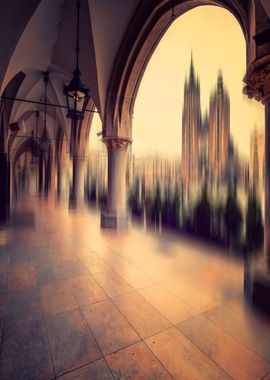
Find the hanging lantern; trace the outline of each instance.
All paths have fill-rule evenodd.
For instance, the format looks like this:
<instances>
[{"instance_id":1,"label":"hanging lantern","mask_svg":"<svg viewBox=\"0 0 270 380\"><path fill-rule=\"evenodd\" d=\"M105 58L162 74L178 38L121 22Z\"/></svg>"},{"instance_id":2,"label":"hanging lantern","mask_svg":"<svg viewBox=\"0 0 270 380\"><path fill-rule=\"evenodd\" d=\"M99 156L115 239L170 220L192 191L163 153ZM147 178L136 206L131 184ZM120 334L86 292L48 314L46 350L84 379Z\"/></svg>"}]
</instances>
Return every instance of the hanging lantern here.
<instances>
[{"instance_id":1,"label":"hanging lantern","mask_svg":"<svg viewBox=\"0 0 270 380\"><path fill-rule=\"evenodd\" d=\"M83 119L85 110L89 99L88 90L82 83L80 79L81 73L76 69L72 78L69 84L64 87L64 93L66 97L68 112L67 117L68 117L74 120L77 119Z\"/></svg>"},{"instance_id":2,"label":"hanging lantern","mask_svg":"<svg viewBox=\"0 0 270 380\"><path fill-rule=\"evenodd\" d=\"M77 7L77 35L76 37L77 43L75 51L76 51L76 67L73 73L73 76L71 80L68 84L64 86L64 94L66 97L68 112L67 117L68 117L74 120L79 120L83 119L85 110L89 99L89 89L83 85L80 78L81 74L79 67L79 54L80 50L79 45L79 33L80 1L77 1L76 5Z\"/></svg>"}]
</instances>

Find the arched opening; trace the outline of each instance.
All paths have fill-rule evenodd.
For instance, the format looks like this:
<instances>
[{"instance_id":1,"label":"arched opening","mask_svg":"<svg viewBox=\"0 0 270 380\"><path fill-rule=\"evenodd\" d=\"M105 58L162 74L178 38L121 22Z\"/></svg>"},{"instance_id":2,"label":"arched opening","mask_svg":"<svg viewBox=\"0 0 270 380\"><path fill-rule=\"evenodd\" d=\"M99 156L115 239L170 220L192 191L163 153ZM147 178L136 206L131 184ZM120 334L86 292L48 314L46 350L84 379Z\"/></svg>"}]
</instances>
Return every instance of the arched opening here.
<instances>
[{"instance_id":1,"label":"arched opening","mask_svg":"<svg viewBox=\"0 0 270 380\"><path fill-rule=\"evenodd\" d=\"M97 207L103 207L106 205L107 191L107 155L106 148L102 141L102 122L99 114L95 113L93 116L89 138L89 149L87 166L86 185L86 193L88 201L93 205Z\"/></svg>"},{"instance_id":2,"label":"arched opening","mask_svg":"<svg viewBox=\"0 0 270 380\"><path fill-rule=\"evenodd\" d=\"M44 155L44 153L37 140L32 137L22 143L18 149L12 155L12 192L14 200L16 201L18 196L28 194L36 194L45 190L46 186L48 186L50 180L48 167L50 159L46 161Z\"/></svg>"},{"instance_id":3,"label":"arched opening","mask_svg":"<svg viewBox=\"0 0 270 380\"><path fill-rule=\"evenodd\" d=\"M142 204L142 198L146 196L146 203L152 203L147 212L150 218L170 220L167 209L162 210L163 206L172 209L174 201L178 208L181 201L185 209L182 214L190 215L185 223L192 223L199 197L203 197L202 188L210 185L215 207L213 221L209 221L210 235L216 238L221 235L224 242L232 231L227 231L226 221L221 221L221 208L226 208L227 193L236 192L236 181L241 187L240 201L243 219L246 212L248 186L248 159L250 147L250 132L254 127L256 121L263 128L263 107L244 98L242 92L247 63L246 59L250 40L248 23L244 16L225 4L210 2L185 2L174 7L160 8L154 22L152 13L146 23L152 23L147 35L138 37L138 50L130 51L126 55L126 62L118 60L123 72L117 77L118 66L116 65L114 81L107 101L108 111L104 125L105 140L116 137L133 141L128 162L128 178L133 178L131 186L131 198L138 198L132 208L135 213L144 213L148 206ZM194 104L187 106L186 102L197 102L197 127L189 131L188 144L182 141L188 137L181 130L181 124L189 118L194 109ZM134 160L133 156L138 146L147 154L156 155L149 160ZM178 159L168 162L160 157L160 152L174 154ZM192 90L192 80L198 88L196 96L185 93ZM160 189L160 178L174 187L173 192L167 185ZM162 206L161 197L167 198ZM189 150L187 158L183 149ZM179 223L180 216L173 217ZM190 63L193 49L193 64ZM152 197L145 194L152 191ZM182 109L186 107L184 117ZM182 160L178 160L182 151ZM152 208L160 209L153 212Z\"/></svg>"},{"instance_id":4,"label":"arched opening","mask_svg":"<svg viewBox=\"0 0 270 380\"><path fill-rule=\"evenodd\" d=\"M241 3L237 4L225 1L191 1L161 1L157 6L146 4L142 5L132 20L129 31L126 35L116 62L109 86L104 124L104 132L107 137L117 133L124 137L131 137L131 119L133 114L134 104L139 86L145 70L150 59L156 47L166 31L174 21L178 17L192 9L202 5L216 5L229 10L235 17L238 21L243 31L246 41L248 53L250 36L249 35L249 22L247 14Z\"/></svg>"},{"instance_id":5,"label":"arched opening","mask_svg":"<svg viewBox=\"0 0 270 380\"><path fill-rule=\"evenodd\" d=\"M247 208L249 187L253 186L248 177L248 166L253 159L250 155L251 135L255 127L263 129L264 123L264 110L262 105L245 98L242 93L243 83L246 67L246 42L240 24L230 12L217 6L202 6L185 13L172 24L160 41L145 70L137 93L132 121L132 155L128 167L133 169L132 175L133 181L128 186L130 206L134 214L157 224L176 226L182 229L197 232L219 241L225 242L227 238L226 209L230 192L236 192L235 206L239 206L243 221L242 228L234 232L241 234L240 240L245 240L245 219ZM198 215L200 207L209 208L209 230L205 231L199 224L205 225ZM207 188L207 201L202 199L202 188ZM263 160L259 160L260 171L263 167ZM259 195L263 201L263 191Z\"/></svg>"}]
</instances>

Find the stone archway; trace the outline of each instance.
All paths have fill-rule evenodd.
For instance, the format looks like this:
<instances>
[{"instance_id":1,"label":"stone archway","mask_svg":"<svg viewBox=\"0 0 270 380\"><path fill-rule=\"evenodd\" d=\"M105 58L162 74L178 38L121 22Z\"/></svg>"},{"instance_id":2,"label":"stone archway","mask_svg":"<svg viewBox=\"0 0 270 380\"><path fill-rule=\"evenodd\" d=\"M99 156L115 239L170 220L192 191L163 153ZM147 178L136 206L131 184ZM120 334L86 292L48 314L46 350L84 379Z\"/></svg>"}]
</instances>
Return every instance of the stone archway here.
<instances>
[{"instance_id":1,"label":"stone archway","mask_svg":"<svg viewBox=\"0 0 270 380\"><path fill-rule=\"evenodd\" d=\"M102 215L101 224L106 227L116 227L126 223L125 206L125 172L127 156L126 151L132 140L132 118L135 101L140 83L148 63L157 45L174 20L195 7L202 5L213 5L223 7L232 13L242 28L245 38L248 52L251 47L250 42L250 22L248 12L240 1L233 2L225 0L178 0L172 1L162 0L154 3L150 1L143 2L138 8L133 18L118 55L110 81L107 95L106 108L103 125L103 141L107 144L108 156L108 199L107 212Z\"/></svg>"},{"instance_id":2,"label":"stone archway","mask_svg":"<svg viewBox=\"0 0 270 380\"><path fill-rule=\"evenodd\" d=\"M140 83L147 65L158 43L175 19L190 10L201 5L214 5L222 7L230 11L241 25L247 44L247 51L249 50L250 30L248 13L243 7L241 2L233 2L225 0L178 0L172 1L164 0L155 5L149 1L143 3L134 16L129 29L122 44L111 78L107 95L106 110L103 126L103 135L108 139L111 137L119 137L131 139L131 119L133 112L134 104Z\"/></svg>"},{"instance_id":3,"label":"stone archway","mask_svg":"<svg viewBox=\"0 0 270 380\"><path fill-rule=\"evenodd\" d=\"M36 168L38 175L38 186L40 190L43 186L44 180L46 176L45 169L45 160L44 153L41 147L37 141L33 138L28 138L19 148L13 156L12 159L11 171L12 175L11 181L13 188L13 193L16 199L18 190L18 180L17 176L16 165L19 159L25 154L30 153L32 156L37 158L37 168Z\"/></svg>"}]
</instances>

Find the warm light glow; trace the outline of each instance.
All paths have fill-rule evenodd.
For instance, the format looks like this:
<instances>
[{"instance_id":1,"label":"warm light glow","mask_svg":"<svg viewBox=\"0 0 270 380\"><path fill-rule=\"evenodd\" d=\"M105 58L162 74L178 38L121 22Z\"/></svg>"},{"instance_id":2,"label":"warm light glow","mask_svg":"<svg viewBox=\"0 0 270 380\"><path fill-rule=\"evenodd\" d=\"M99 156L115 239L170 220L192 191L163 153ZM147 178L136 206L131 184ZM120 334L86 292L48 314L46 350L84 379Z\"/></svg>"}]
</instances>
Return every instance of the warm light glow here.
<instances>
[{"instance_id":1,"label":"warm light glow","mask_svg":"<svg viewBox=\"0 0 270 380\"><path fill-rule=\"evenodd\" d=\"M264 113L263 106L254 100L250 100L242 94L243 84L242 80L246 71L246 49L244 35L238 22L232 14L222 8L211 6L200 6L178 18L172 25L161 40L154 53L147 67L140 86L135 106L133 122L133 152L137 155L143 155L159 152L165 154L181 155L181 131L184 84L185 76L189 71L191 51L193 51L195 69L199 75L201 87L201 98L202 112L208 109L210 92L215 86L219 69L223 71L224 81L230 95L231 109L231 134L240 152L249 155L250 133L256 124L260 126L264 125Z\"/></svg>"}]
</instances>

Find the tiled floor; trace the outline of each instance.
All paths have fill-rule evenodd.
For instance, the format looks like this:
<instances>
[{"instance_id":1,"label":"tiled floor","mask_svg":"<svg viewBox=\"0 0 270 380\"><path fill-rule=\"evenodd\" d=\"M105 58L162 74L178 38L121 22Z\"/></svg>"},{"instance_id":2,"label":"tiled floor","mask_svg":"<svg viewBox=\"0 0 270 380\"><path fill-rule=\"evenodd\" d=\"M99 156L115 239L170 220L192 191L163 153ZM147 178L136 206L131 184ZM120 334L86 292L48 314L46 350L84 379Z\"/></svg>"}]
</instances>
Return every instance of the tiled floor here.
<instances>
[{"instance_id":1,"label":"tiled floor","mask_svg":"<svg viewBox=\"0 0 270 380\"><path fill-rule=\"evenodd\" d=\"M51 379L55 378L92 380L127 379L231 379L270 379L270 320L258 315L244 303L242 294L244 273L243 263L233 259L231 254L190 239L167 233L156 235L152 232L144 232L140 226L134 227L128 232L116 233L100 230L98 211L87 209L69 212L65 205L58 205L33 198L29 203L21 200L9 224L0 228L0 292L1 342L0 379Z\"/></svg>"}]
</instances>

